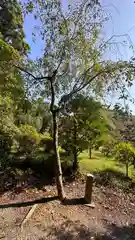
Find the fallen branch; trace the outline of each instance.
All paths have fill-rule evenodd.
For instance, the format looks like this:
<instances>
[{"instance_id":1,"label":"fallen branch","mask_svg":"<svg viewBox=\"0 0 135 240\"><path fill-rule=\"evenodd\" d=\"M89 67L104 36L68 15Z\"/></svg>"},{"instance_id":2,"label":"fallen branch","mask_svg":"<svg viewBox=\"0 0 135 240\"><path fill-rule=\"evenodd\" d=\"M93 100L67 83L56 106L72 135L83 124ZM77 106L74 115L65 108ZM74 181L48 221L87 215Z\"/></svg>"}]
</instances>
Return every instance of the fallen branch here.
<instances>
[{"instance_id":1,"label":"fallen branch","mask_svg":"<svg viewBox=\"0 0 135 240\"><path fill-rule=\"evenodd\" d=\"M22 229L26 222L29 220L36 209L38 205L39 204L34 204L27 214L26 215L21 224L21 229Z\"/></svg>"}]
</instances>

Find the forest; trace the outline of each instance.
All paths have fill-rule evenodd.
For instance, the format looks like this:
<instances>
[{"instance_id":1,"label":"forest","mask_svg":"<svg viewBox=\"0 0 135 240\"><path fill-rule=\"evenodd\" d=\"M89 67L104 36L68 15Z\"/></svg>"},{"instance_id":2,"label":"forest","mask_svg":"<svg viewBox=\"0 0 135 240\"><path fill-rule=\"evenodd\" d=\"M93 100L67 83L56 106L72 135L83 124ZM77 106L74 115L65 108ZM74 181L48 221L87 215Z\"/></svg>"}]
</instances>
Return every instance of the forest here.
<instances>
[{"instance_id":1,"label":"forest","mask_svg":"<svg viewBox=\"0 0 135 240\"><path fill-rule=\"evenodd\" d=\"M0 0L0 6L0 219L1 217L1 208L8 203L13 204L2 199L9 193L13 196L20 197L21 202L28 196L31 200L33 196L40 197L49 196L54 197L54 191L56 197L68 208L79 213L79 209L74 209L66 201L74 196L83 198L82 192L85 188L85 178L88 173L94 174L94 201L95 203L100 188L101 201L105 207L106 211L111 211L109 200L104 200L103 191L107 199L111 199L113 205L113 192L115 192L116 204L121 201L120 207L126 209L132 201L130 210L134 208L135 166L135 115L130 109L130 102L135 103L128 90L133 86L135 77L134 52L129 60L121 59L121 45L132 50L133 47L126 34L122 36L113 35L107 40L103 32L106 23L109 19L99 0L84 0L72 3L64 7L60 0L26 0L20 2L16 0ZM135 239L135 233L132 229L135 223L126 219L128 212L120 218L127 223L126 227L122 225L114 227L113 223L109 235L97 233L92 233L92 225L88 228L91 232L86 231L86 218L91 221L84 210L82 223L85 227L76 223L81 217L66 220L56 232L51 231L55 238L43 235L36 229L36 238L27 233L32 230L25 229L25 235L21 239L102 239L106 240L117 239ZM39 56L33 59L31 54L33 49L27 42L24 25L24 19L31 15L35 20L30 22L33 28L32 38ZM59 219L55 205L48 205L47 209L41 210L50 216L50 210L58 222L64 219L63 214ZM109 58L109 53L115 49L120 58ZM115 102L108 103L107 99L114 93L117 97ZM13 208L24 206L24 208L34 204L34 199L32 204L13 205ZM43 42L43 49L38 48L38 38ZM19 239L19 237L8 236L4 235L4 239ZM97 218L97 211L89 209L94 217ZM81 235L82 229L77 228L78 225L83 228L85 235ZM3 224L0 220L0 229L4 229ZM45 202L35 200L36 204ZM46 186L51 189L47 194ZM67 208L64 215L68 215ZM130 238L125 237L130 233ZM60 228L64 229L62 234ZM77 233L74 237L73 231ZM66 226L71 230L67 231Z\"/></svg>"}]
</instances>

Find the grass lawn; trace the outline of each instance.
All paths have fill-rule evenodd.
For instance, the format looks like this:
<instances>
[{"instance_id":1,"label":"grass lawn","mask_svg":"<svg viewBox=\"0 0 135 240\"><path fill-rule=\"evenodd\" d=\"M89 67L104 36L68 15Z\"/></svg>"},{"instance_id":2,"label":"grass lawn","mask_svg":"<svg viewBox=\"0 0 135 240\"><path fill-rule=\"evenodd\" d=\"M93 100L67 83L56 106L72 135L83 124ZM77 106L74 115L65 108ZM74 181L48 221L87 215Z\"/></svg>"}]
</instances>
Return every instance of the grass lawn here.
<instances>
[{"instance_id":1,"label":"grass lawn","mask_svg":"<svg viewBox=\"0 0 135 240\"><path fill-rule=\"evenodd\" d=\"M80 169L82 173L86 173L91 172L91 173L96 172L103 171L108 169L119 172L125 173L125 166L120 164L112 158L108 158L104 156L101 152L93 150L92 153L92 159L89 159L89 156L88 151L84 151L84 152L80 154L79 159L80 165ZM129 170L129 176L135 180L135 171L133 167L130 167Z\"/></svg>"}]
</instances>

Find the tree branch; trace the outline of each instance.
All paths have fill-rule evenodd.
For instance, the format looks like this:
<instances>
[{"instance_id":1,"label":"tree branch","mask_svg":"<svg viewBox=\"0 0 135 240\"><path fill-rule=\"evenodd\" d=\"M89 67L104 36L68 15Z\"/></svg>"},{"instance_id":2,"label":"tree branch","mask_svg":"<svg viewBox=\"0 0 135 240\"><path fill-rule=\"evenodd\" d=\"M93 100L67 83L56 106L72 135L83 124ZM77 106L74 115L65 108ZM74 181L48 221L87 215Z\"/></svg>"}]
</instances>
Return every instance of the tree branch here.
<instances>
[{"instance_id":1,"label":"tree branch","mask_svg":"<svg viewBox=\"0 0 135 240\"><path fill-rule=\"evenodd\" d=\"M86 70L82 75L84 81L86 75L90 70L94 69L95 66L95 62L91 67ZM74 91L80 79L79 77L73 88ZM101 61L97 64L103 64L104 62L105 61Z\"/></svg>"},{"instance_id":2,"label":"tree branch","mask_svg":"<svg viewBox=\"0 0 135 240\"><path fill-rule=\"evenodd\" d=\"M60 101L59 100L59 105L60 105L64 104L64 106L66 102L69 101L70 97L71 99L73 95L78 93L78 92L82 90L90 84L94 79L106 71L101 71L97 73L97 74L90 78L90 80L86 82L81 86L76 89L75 90L73 86L73 89L70 93L63 96L62 97ZM86 76L86 73L90 70L88 69L85 73ZM84 77L85 79L85 75Z\"/></svg>"},{"instance_id":3,"label":"tree branch","mask_svg":"<svg viewBox=\"0 0 135 240\"><path fill-rule=\"evenodd\" d=\"M113 39L123 37L127 38L131 45L132 43L132 42L128 34L119 34L121 35L117 34L119 35L115 34L114 35L109 38L109 39L99 46L100 51L101 50L108 44L112 44L110 41ZM115 43L116 45L116 42Z\"/></svg>"},{"instance_id":4,"label":"tree branch","mask_svg":"<svg viewBox=\"0 0 135 240\"><path fill-rule=\"evenodd\" d=\"M47 76L37 77L35 76L31 73L25 69L19 66L14 65L16 68L23 72L24 72L30 76L37 81L38 80L48 79L51 77Z\"/></svg>"}]
</instances>

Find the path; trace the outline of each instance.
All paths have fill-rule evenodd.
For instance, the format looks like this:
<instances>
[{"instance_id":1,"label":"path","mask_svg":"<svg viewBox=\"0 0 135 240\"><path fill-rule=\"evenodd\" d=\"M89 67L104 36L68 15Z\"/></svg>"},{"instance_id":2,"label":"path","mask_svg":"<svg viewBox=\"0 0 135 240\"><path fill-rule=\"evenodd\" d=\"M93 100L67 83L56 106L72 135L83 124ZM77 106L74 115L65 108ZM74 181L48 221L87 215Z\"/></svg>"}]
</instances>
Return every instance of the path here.
<instances>
[{"instance_id":1,"label":"path","mask_svg":"<svg viewBox=\"0 0 135 240\"><path fill-rule=\"evenodd\" d=\"M66 201L67 205L62 205L58 200L50 201L46 203L40 203L30 219L21 230L20 225L26 214L30 208L29 203L28 206L16 208L16 207L2 208L2 204L6 202L11 194L2 196L0 208L0 239L10 240L14 239L29 240L49 240L58 240L68 239L72 240L77 239L85 240L89 239L94 240L110 240L114 239L119 240L135 240L135 195L132 193L126 194L121 191L117 192L108 188L101 188L95 187L94 190L93 199L95 203L95 209L90 208L77 202L71 201ZM42 198L49 195L49 197L55 194L54 187L50 187L49 192L43 192L41 191L34 194L29 192L26 195L24 192L14 196L14 200L8 200L13 202L33 200L36 198ZM65 188L67 194L69 198L81 198L84 194L84 184L80 182L75 182L77 183L67 185Z\"/></svg>"}]
</instances>

